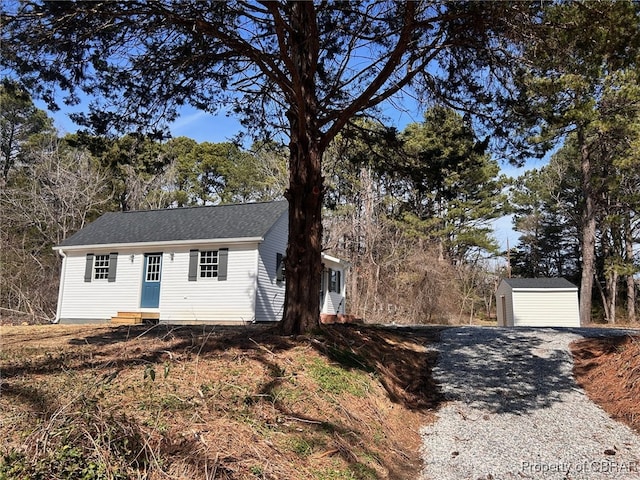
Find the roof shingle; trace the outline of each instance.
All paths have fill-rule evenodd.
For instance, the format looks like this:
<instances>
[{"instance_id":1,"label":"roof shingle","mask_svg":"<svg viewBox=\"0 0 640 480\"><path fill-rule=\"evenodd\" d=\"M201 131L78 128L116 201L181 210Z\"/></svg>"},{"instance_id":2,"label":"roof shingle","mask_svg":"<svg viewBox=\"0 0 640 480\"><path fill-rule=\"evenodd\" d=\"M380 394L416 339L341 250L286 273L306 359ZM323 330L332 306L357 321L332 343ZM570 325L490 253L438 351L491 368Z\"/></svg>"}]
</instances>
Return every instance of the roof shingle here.
<instances>
[{"instance_id":1,"label":"roof shingle","mask_svg":"<svg viewBox=\"0 0 640 480\"><path fill-rule=\"evenodd\" d=\"M270 202L179 208L143 211L115 212L106 213L61 243L61 247L69 246L178 241L263 237L275 223L288 209L288 201Z\"/></svg>"},{"instance_id":2,"label":"roof shingle","mask_svg":"<svg viewBox=\"0 0 640 480\"><path fill-rule=\"evenodd\" d=\"M507 278L502 280L513 288L545 289L546 288L550 289L567 288L577 288L576 286L564 278Z\"/></svg>"}]
</instances>

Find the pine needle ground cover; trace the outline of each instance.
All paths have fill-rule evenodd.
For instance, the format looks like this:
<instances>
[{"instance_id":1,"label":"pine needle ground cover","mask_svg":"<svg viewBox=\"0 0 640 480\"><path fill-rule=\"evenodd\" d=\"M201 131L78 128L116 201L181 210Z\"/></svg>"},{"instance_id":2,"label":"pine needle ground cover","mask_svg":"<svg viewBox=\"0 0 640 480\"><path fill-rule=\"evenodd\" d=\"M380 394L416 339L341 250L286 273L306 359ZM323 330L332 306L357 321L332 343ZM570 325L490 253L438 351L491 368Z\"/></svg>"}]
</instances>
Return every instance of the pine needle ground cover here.
<instances>
[{"instance_id":1,"label":"pine needle ground cover","mask_svg":"<svg viewBox=\"0 0 640 480\"><path fill-rule=\"evenodd\" d=\"M420 427L432 420L432 411L442 401L430 376L435 357L425 347L438 338L439 329L398 330L369 327L328 326L310 336L290 338L275 336L267 327L75 326L1 326L0 379L0 479L271 479L414 479L420 472Z\"/></svg>"},{"instance_id":2,"label":"pine needle ground cover","mask_svg":"<svg viewBox=\"0 0 640 480\"><path fill-rule=\"evenodd\" d=\"M584 389L592 400L603 408L612 418L625 423L640 434L640 336L627 335L608 338L594 338L575 342L572 346L575 364L574 371L578 384Z\"/></svg>"}]
</instances>

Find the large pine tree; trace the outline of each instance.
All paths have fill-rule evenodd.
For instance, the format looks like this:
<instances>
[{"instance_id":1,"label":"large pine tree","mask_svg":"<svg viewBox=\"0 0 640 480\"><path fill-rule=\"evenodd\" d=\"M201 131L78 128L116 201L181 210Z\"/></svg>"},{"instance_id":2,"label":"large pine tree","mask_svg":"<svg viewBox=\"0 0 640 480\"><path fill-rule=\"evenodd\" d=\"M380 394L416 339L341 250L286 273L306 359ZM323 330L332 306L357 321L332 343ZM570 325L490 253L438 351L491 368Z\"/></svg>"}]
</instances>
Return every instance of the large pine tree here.
<instances>
[{"instance_id":1,"label":"large pine tree","mask_svg":"<svg viewBox=\"0 0 640 480\"><path fill-rule=\"evenodd\" d=\"M96 100L91 110L82 119L98 133L138 124L150 131L174 117L179 106L188 103L209 113L224 105L243 118L246 125L269 135L284 134L289 140L289 187L285 195L289 202L289 241L286 258L287 282L282 333L293 334L309 331L318 322L322 237L321 212L324 190L321 166L324 151L339 131L356 116L414 89L425 98L446 97L450 104L463 106L475 101L474 113L490 118L491 93L506 92L495 89L514 50L507 47L513 27L530 21L539 6L524 3L383 1L361 2L217 1L129 0L62 2L29 1L6 3L2 15L3 64L18 75L29 88L53 104L59 87L68 92L67 101L74 103L79 89Z\"/></svg>"}]
</instances>

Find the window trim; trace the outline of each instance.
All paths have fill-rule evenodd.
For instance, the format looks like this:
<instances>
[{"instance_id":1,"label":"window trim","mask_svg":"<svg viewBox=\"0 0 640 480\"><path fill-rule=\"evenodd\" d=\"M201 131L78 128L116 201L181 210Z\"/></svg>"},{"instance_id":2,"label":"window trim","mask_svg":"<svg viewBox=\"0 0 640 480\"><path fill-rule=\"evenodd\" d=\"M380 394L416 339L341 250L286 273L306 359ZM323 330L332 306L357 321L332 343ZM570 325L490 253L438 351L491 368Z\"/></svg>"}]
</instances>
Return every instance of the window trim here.
<instances>
[{"instance_id":1,"label":"window trim","mask_svg":"<svg viewBox=\"0 0 640 480\"><path fill-rule=\"evenodd\" d=\"M199 250L197 275L198 279L212 279L218 277L219 269L219 250Z\"/></svg>"},{"instance_id":2,"label":"window trim","mask_svg":"<svg viewBox=\"0 0 640 480\"><path fill-rule=\"evenodd\" d=\"M110 254L95 254L93 260L93 267L92 280L109 280L110 258Z\"/></svg>"}]
</instances>

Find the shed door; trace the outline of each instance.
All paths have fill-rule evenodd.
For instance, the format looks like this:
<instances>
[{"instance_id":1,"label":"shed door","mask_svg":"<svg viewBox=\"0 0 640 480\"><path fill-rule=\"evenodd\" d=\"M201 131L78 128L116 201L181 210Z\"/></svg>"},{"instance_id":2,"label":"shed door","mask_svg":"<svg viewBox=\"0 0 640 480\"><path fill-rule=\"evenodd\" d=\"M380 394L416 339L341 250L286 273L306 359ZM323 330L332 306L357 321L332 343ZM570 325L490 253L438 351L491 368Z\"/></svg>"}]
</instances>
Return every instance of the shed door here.
<instances>
[{"instance_id":1,"label":"shed door","mask_svg":"<svg viewBox=\"0 0 640 480\"><path fill-rule=\"evenodd\" d=\"M157 308L159 303L161 280L162 254L156 253L151 254L145 254L145 258L143 276L141 302L140 306L143 308Z\"/></svg>"}]
</instances>

